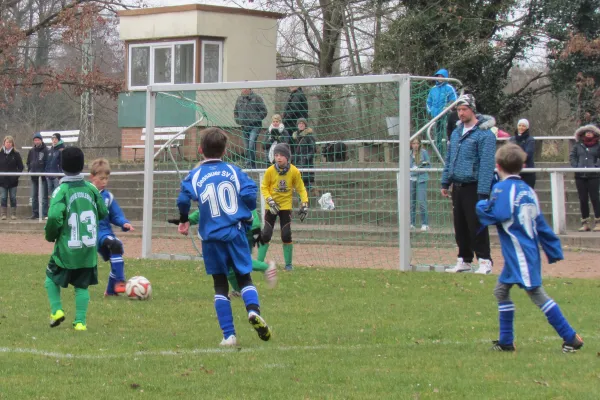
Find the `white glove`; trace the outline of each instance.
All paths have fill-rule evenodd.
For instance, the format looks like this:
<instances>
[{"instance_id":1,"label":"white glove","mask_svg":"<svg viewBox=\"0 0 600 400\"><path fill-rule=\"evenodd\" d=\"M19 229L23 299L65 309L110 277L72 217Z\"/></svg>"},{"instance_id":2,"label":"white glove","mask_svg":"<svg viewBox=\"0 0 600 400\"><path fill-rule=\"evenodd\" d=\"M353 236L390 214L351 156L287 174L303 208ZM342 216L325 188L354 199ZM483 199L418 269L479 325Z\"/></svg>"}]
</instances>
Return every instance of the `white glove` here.
<instances>
[{"instance_id":1,"label":"white glove","mask_svg":"<svg viewBox=\"0 0 600 400\"><path fill-rule=\"evenodd\" d=\"M299 209L298 214L299 217L301 222L303 222L307 215L308 211L308 203L302 203Z\"/></svg>"},{"instance_id":2,"label":"white glove","mask_svg":"<svg viewBox=\"0 0 600 400\"><path fill-rule=\"evenodd\" d=\"M266 199L267 203L268 203L270 212L274 215L277 215L280 209L279 206L275 200L270 197Z\"/></svg>"}]
</instances>

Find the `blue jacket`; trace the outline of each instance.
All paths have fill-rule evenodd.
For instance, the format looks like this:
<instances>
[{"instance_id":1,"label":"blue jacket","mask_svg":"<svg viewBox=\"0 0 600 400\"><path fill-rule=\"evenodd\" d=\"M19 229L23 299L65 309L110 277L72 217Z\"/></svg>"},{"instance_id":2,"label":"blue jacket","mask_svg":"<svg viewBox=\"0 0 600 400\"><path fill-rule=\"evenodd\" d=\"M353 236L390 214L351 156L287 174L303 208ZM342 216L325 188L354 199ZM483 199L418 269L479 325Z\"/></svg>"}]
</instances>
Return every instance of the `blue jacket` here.
<instances>
[{"instance_id":1,"label":"blue jacket","mask_svg":"<svg viewBox=\"0 0 600 400\"><path fill-rule=\"evenodd\" d=\"M58 173L62 173L62 164L61 160L62 150L64 150L65 146L63 141L59 141L57 145L52 147L48 152L48 158L46 163L45 172Z\"/></svg>"},{"instance_id":2,"label":"blue jacket","mask_svg":"<svg viewBox=\"0 0 600 400\"><path fill-rule=\"evenodd\" d=\"M538 287L542 285L541 269L540 244L547 256L550 264L563 259L563 255L560 240L547 224L541 212L538 199L534 191L517 176L512 176L494 185L490 200L482 200L477 203L476 211L482 226L493 225L497 226L503 256L505 264L498 281L507 284L515 284L527 289Z\"/></svg>"},{"instance_id":3,"label":"blue jacket","mask_svg":"<svg viewBox=\"0 0 600 400\"><path fill-rule=\"evenodd\" d=\"M219 160L206 160L198 167L193 169L181 183L181 190L177 200L177 205L181 215L188 215L192 200L198 202L200 216L198 231L201 240L229 242L235 239L240 233L244 235L252 223L252 210L256 209L257 194L258 190L256 183L238 167Z\"/></svg>"},{"instance_id":4,"label":"blue jacket","mask_svg":"<svg viewBox=\"0 0 600 400\"><path fill-rule=\"evenodd\" d=\"M99 248L107 236L114 236L114 233L112 229L112 224L119 227L124 231L128 230L123 228L123 225L130 222L124 215L124 214L113 194L107 190L103 190L101 193L102 197L109 212L107 216L100 221L98 229L98 244Z\"/></svg>"},{"instance_id":5,"label":"blue jacket","mask_svg":"<svg viewBox=\"0 0 600 400\"><path fill-rule=\"evenodd\" d=\"M448 83L444 81L440 82L436 81L436 85L430 89L426 103L427 107L427 111L433 118L440 114L447 105L457 100L457 95L455 89ZM445 69L441 69L433 75L441 75L448 79L448 71Z\"/></svg>"},{"instance_id":6,"label":"blue jacket","mask_svg":"<svg viewBox=\"0 0 600 400\"><path fill-rule=\"evenodd\" d=\"M410 158L410 167L411 169L416 167L421 168L430 168L430 159L427 150L421 148L420 152L421 162L419 166L415 165L415 160L413 155L413 151L411 149ZM417 183L427 182L429 178L428 172L412 172L411 170L410 176L412 181L416 179Z\"/></svg>"},{"instance_id":7,"label":"blue jacket","mask_svg":"<svg viewBox=\"0 0 600 400\"><path fill-rule=\"evenodd\" d=\"M477 193L483 195L489 195L491 187L495 166L496 138L489 128L495 126L495 120L492 116L477 115L478 124L462 136L463 126L462 122L457 125L451 136L446 155L446 163L443 170L441 184L442 188L448 189L452 183L478 183Z\"/></svg>"}]
</instances>

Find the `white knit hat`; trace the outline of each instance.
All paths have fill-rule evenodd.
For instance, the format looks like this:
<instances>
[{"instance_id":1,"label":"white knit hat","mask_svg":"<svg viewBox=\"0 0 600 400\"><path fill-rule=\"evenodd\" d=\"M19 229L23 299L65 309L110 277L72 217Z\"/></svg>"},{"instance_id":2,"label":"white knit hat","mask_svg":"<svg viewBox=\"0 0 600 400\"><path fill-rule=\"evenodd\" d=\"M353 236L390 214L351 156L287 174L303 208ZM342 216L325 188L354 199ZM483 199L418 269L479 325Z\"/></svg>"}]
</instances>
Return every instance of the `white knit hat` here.
<instances>
[{"instance_id":1,"label":"white knit hat","mask_svg":"<svg viewBox=\"0 0 600 400\"><path fill-rule=\"evenodd\" d=\"M517 125L523 124L524 125L529 129L529 121L526 119L521 119L519 120Z\"/></svg>"}]
</instances>

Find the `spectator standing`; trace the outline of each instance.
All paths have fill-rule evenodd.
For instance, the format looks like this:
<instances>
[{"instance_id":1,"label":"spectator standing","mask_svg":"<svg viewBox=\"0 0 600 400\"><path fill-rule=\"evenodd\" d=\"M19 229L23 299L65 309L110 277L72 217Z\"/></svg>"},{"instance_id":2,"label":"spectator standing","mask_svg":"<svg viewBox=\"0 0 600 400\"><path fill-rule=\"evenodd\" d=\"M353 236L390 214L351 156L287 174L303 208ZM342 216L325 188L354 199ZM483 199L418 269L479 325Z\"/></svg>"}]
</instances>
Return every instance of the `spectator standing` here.
<instances>
[{"instance_id":1,"label":"spectator standing","mask_svg":"<svg viewBox=\"0 0 600 400\"><path fill-rule=\"evenodd\" d=\"M64 143L61 139L61 133L54 133L52 136L52 146L48 152L48 160L46 166L46 172L53 173L62 173L62 152L65 147ZM59 177L47 177L48 192L50 196L58 186L60 179Z\"/></svg>"},{"instance_id":2,"label":"spectator standing","mask_svg":"<svg viewBox=\"0 0 600 400\"><path fill-rule=\"evenodd\" d=\"M272 122L268 129L268 133L267 138L264 149L267 154L267 158L270 164L274 163L274 156L273 151L274 147L279 143L283 143L290 144L290 139L289 134L286 129L279 114L274 114L272 117Z\"/></svg>"},{"instance_id":3,"label":"spectator standing","mask_svg":"<svg viewBox=\"0 0 600 400\"><path fill-rule=\"evenodd\" d=\"M293 155L293 165L300 169L305 168L314 168L314 160L316 152L316 142L314 137L312 128L308 128L307 120L303 118L299 118L297 121L297 131L293 133L292 137L293 147L292 153ZM310 193L316 197L320 196L317 190L314 186L315 177L314 176L314 172L307 172L305 171L301 173L305 188Z\"/></svg>"},{"instance_id":4,"label":"spectator standing","mask_svg":"<svg viewBox=\"0 0 600 400\"><path fill-rule=\"evenodd\" d=\"M308 101L301 87L290 87L290 94L286 103L283 114L283 124L290 129L297 126L297 120L300 118L308 119Z\"/></svg>"},{"instance_id":5,"label":"spectator standing","mask_svg":"<svg viewBox=\"0 0 600 400\"><path fill-rule=\"evenodd\" d=\"M527 154L527 160L526 158L525 168L534 168L535 166L534 160L535 146L535 139L530 135L529 126L529 121L526 119L519 119L517 127L517 131L514 136L509 139L510 142L519 145L523 151ZM521 172L520 175L523 181L529 185L533 189L535 188L536 178L536 173L525 173Z\"/></svg>"},{"instance_id":6,"label":"spectator standing","mask_svg":"<svg viewBox=\"0 0 600 400\"><path fill-rule=\"evenodd\" d=\"M7 211L8 201L10 197L10 204L11 208L10 217L12 220L16 220L17 200L16 193L17 191L19 176L0 176L0 187L1 219L6 220L8 215ZM0 172L22 172L24 168L21 156L15 149L14 140L12 136L6 136L3 141L3 146L0 151Z\"/></svg>"},{"instance_id":7,"label":"spectator standing","mask_svg":"<svg viewBox=\"0 0 600 400\"><path fill-rule=\"evenodd\" d=\"M261 96L253 92L252 89L242 89L241 94L238 98L234 110L234 118L236 123L242 127L242 131L248 168L256 168L256 142L262 126L262 121L267 115L267 109Z\"/></svg>"},{"instance_id":8,"label":"spectator standing","mask_svg":"<svg viewBox=\"0 0 600 400\"><path fill-rule=\"evenodd\" d=\"M33 139L33 146L29 151L27 161L28 172L45 172L48 156L48 150L43 142L43 138L39 132L34 134ZM30 219L39 219L39 180L42 179L42 211L44 219L47 219L48 205L48 188L46 178L42 176L32 176L31 179L32 215Z\"/></svg>"},{"instance_id":9,"label":"spectator standing","mask_svg":"<svg viewBox=\"0 0 600 400\"><path fill-rule=\"evenodd\" d=\"M494 156L496 149L496 139L490 128L495 125L495 120L491 117L476 114L475 98L471 95L462 95L457 106L458 116L461 121L453 132L450 140L441 182L441 196L452 198L455 236L459 251L456 266L445 271L453 273L471 271L471 263L475 252L479 262L479 267L475 272L481 274L490 274L492 269L491 254L488 229L480 224L475 209L477 201L489 198L495 166ZM452 187L451 195L448 190Z\"/></svg>"},{"instance_id":10,"label":"spectator standing","mask_svg":"<svg viewBox=\"0 0 600 400\"><path fill-rule=\"evenodd\" d=\"M421 231L425 232L429 230L428 220L427 199L427 188L429 177L428 172L417 172L412 170L416 168L430 168L430 161L428 153L426 149L422 148L420 138L415 138L411 141L410 166L411 170L410 177L410 194L411 198L410 207L411 231L416 229L416 208L419 203L421 219Z\"/></svg>"},{"instance_id":11,"label":"spectator standing","mask_svg":"<svg viewBox=\"0 0 600 400\"><path fill-rule=\"evenodd\" d=\"M446 81L440 81L435 81L435 86L430 89L426 103L428 115L432 118L434 118L440 114L446 107L457 99L457 95L453 86ZM446 116L436 122L435 131L435 135L434 135L437 148L443 153L443 139L448 130L448 125L451 124L453 130L457 121L455 118L453 124L447 116ZM434 75L435 77L444 78L448 78L450 73L445 69L439 69ZM451 113L446 115L451 115Z\"/></svg>"},{"instance_id":12,"label":"spectator standing","mask_svg":"<svg viewBox=\"0 0 600 400\"><path fill-rule=\"evenodd\" d=\"M589 217L590 212L588 198L591 202L594 211L595 221L594 231L600 231L600 173L596 172L575 172L575 181L580 204L582 227L578 230L581 232L590 231L591 221ZM576 142L570 154L570 163L573 168L595 168L600 167L600 129L591 124L583 126L576 130L575 135Z\"/></svg>"}]
</instances>

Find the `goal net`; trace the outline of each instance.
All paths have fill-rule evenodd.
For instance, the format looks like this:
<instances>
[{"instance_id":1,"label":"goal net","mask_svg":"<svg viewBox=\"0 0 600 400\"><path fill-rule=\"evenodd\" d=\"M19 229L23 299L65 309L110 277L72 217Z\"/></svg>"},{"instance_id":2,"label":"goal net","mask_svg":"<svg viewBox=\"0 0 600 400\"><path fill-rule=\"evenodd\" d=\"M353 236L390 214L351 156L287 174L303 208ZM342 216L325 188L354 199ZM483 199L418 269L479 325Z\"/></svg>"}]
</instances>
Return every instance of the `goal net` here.
<instances>
[{"instance_id":1,"label":"goal net","mask_svg":"<svg viewBox=\"0 0 600 400\"><path fill-rule=\"evenodd\" d=\"M446 141L435 137L436 130L426 112L426 99L433 83L430 79L398 75L380 76L224 83L149 87L147 103L143 249L143 256L155 258L202 258L201 245L196 233L186 238L178 236L176 226L166 221L178 216L176 203L180 182L201 158L198 152L201 129L213 126L222 128L230 138L225 160L243 168L259 187L265 170L270 165L269 150L273 140L292 142L292 151L299 153L297 144L310 134L317 144L304 159L292 154L292 160L301 171L309 193L309 214L303 223L293 212L292 235L294 245L293 262L295 266L366 268L375 267L408 270L417 267L443 266L454 263L456 257L450 201L440 196L441 157ZM157 105L167 98L193 111L194 117L179 125L188 127L158 149L153 148L152 136L163 109ZM418 136L429 156L429 164L418 171L410 171L410 139ZM283 257L279 226L277 222L267 258L283 264ZM274 115L279 115L284 128L269 131ZM262 220L265 211L263 198L259 195L257 208ZM243 128L246 120L258 120L257 129ZM298 130L298 118L306 118L306 130ZM299 198L294 194L294 210L298 210ZM249 141L257 133L254 151Z\"/></svg>"}]
</instances>

